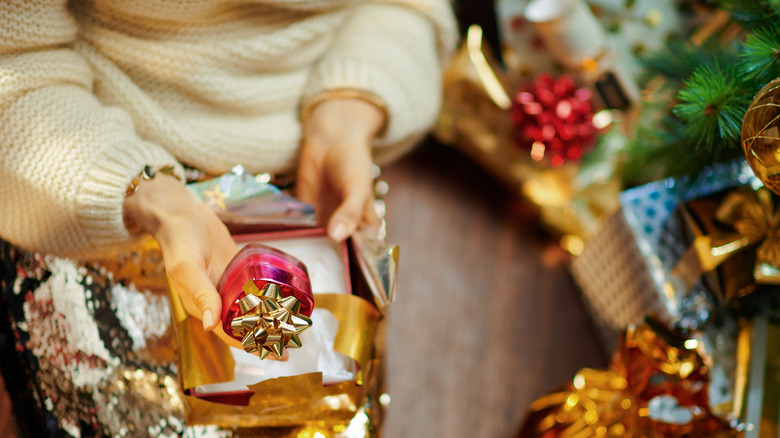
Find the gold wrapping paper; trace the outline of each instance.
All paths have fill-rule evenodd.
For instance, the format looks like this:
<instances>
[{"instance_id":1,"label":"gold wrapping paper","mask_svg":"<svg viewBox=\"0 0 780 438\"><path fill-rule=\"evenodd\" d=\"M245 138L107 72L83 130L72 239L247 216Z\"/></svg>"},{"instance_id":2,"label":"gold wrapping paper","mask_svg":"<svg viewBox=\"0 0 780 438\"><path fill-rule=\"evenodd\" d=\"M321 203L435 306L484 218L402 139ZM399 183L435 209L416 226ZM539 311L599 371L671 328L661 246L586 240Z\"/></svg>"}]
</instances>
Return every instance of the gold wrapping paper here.
<instances>
[{"instance_id":1,"label":"gold wrapping paper","mask_svg":"<svg viewBox=\"0 0 780 438\"><path fill-rule=\"evenodd\" d=\"M172 287L170 291L171 313L177 330L179 359L179 379L184 389L193 388L199 386L229 381L233 380L235 363L227 345L212 332L205 332L201 323L198 319L188 315L177 292ZM187 340L187 344L182 343Z\"/></svg>"},{"instance_id":2,"label":"gold wrapping paper","mask_svg":"<svg viewBox=\"0 0 780 438\"><path fill-rule=\"evenodd\" d=\"M330 427L348 421L355 416L367 394L368 386L362 384L371 378L375 360L372 354L376 333L381 317L374 306L357 296L341 294L316 294L315 299L318 308L330 311L340 321L333 349L356 360L360 366L355 381L323 386L321 372L266 380L250 387L255 394L250 398L248 406L237 406L210 402L193 396L185 396L187 424L212 424L222 427L282 427L303 426L315 421ZM202 385L233 380L234 362L227 346L214 334L203 331L201 322L187 314L176 291L171 289L172 314L177 327L180 361L180 383L184 390Z\"/></svg>"},{"instance_id":3,"label":"gold wrapping paper","mask_svg":"<svg viewBox=\"0 0 780 438\"><path fill-rule=\"evenodd\" d=\"M318 294L314 296L318 307L331 311L340 323L334 343L334 350L354 359L359 363L359 369L356 375L356 383L362 385L365 377L370 371L371 359L379 321L381 316L374 306L364 300L354 296L339 294Z\"/></svg>"},{"instance_id":4,"label":"gold wrapping paper","mask_svg":"<svg viewBox=\"0 0 780 438\"><path fill-rule=\"evenodd\" d=\"M248 406L237 406L211 402L190 396L185 397L187 424L213 424L223 427L268 427L301 426L313 422L333 423L347 421L353 417L361 405L361 400L365 395L365 387L357 385L353 382L345 382L333 385L323 386L321 373L311 373L301 375L281 378L264 381L249 387L255 394L250 400Z\"/></svg>"},{"instance_id":5,"label":"gold wrapping paper","mask_svg":"<svg viewBox=\"0 0 780 438\"><path fill-rule=\"evenodd\" d=\"M672 273L683 279L684 287L689 288L703 276L705 285L725 302L747 295L763 284L780 284L780 213L774 207L771 193L763 187L756 190L744 187L686 203L680 211L683 227L683 236L691 243Z\"/></svg>"},{"instance_id":6,"label":"gold wrapping paper","mask_svg":"<svg viewBox=\"0 0 780 438\"><path fill-rule=\"evenodd\" d=\"M739 353L737 371L737 393L742 395L737 399L741 422L737 426L740 438L754 438L777 437L780 433L780 324L763 313L743 325L739 339Z\"/></svg>"},{"instance_id":7,"label":"gold wrapping paper","mask_svg":"<svg viewBox=\"0 0 780 438\"><path fill-rule=\"evenodd\" d=\"M483 43L480 26L471 26L465 42L454 56L448 68L444 73L443 84L445 92L443 96L442 109L434 129L435 136L441 143L457 146L509 186L518 187L517 177L513 174L509 164L521 159L521 151L517 148L507 147L512 135L512 128L507 112L510 107L511 102L506 90L511 88L510 82Z\"/></svg>"},{"instance_id":8,"label":"gold wrapping paper","mask_svg":"<svg viewBox=\"0 0 780 438\"><path fill-rule=\"evenodd\" d=\"M619 349L613 357L609 370L582 369L562 391L539 398L531 406L531 414L520 434L524 437L647 437L718 436L729 436L730 427L712 413L708 403L708 369L697 351L685 349L683 340L654 323L627 329Z\"/></svg>"}]
</instances>

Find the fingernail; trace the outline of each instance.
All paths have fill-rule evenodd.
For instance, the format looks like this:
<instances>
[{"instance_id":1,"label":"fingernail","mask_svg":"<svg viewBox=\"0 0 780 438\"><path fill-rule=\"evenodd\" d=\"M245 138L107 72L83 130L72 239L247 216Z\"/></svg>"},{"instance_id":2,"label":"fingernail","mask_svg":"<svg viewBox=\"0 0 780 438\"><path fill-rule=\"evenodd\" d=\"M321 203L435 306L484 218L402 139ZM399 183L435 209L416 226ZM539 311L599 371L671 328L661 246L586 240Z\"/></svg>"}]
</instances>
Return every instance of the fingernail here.
<instances>
[{"instance_id":1,"label":"fingernail","mask_svg":"<svg viewBox=\"0 0 780 438\"><path fill-rule=\"evenodd\" d=\"M343 241L347 236L347 228L345 224L341 223L337 223L336 225L331 228L330 234L332 239L338 242Z\"/></svg>"},{"instance_id":2,"label":"fingernail","mask_svg":"<svg viewBox=\"0 0 780 438\"><path fill-rule=\"evenodd\" d=\"M204 330L207 331L210 329L213 324L213 315L211 310L209 309L208 309L203 312L203 316L202 321Z\"/></svg>"}]
</instances>

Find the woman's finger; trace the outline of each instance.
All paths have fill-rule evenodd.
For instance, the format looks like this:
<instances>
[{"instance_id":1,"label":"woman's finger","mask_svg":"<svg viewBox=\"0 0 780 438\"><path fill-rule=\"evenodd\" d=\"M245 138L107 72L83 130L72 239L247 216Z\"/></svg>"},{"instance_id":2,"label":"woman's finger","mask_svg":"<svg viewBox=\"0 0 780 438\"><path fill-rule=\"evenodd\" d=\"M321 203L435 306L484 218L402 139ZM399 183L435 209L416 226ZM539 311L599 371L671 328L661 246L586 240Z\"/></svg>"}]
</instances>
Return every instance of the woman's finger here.
<instances>
[{"instance_id":1,"label":"woman's finger","mask_svg":"<svg viewBox=\"0 0 780 438\"><path fill-rule=\"evenodd\" d=\"M332 215L327 228L329 237L335 241L340 242L347 238L356 230L364 215L365 206L367 197L363 190L359 191L352 191Z\"/></svg>"},{"instance_id":2,"label":"woman's finger","mask_svg":"<svg viewBox=\"0 0 780 438\"><path fill-rule=\"evenodd\" d=\"M298 199L314 206L317 212L323 179L322 174L321 165L311 152L311 146L306 142L301 151L300 159L297 171L295 191Z\"/></svg>"},{"instance_id":3,"label":"woman's finger","mask_svg":"<svg viewBox=\"0 0 780 438\"><path fill-rule=\"evenodd\" d=\"M381 220L375 208L374 199L369 198L365 204L363 216L363 221L366 225L371 226L377 226L381 224Z\"/></svg>"},{"instance_id":4,"label":"woman's finger","mask_svg":"<svg viewBox=\"0 0 780 438\"><path fill-rule=\"evenodd\" d=\"M217 326L221 316L221 299L214 286L204 266L200 266L190 261L182 261L166 265L166 271L173 284L180 287L179 292L189 313L200 316L203 323L204 330L211 331Z\"/></svg>"}]
</instances>

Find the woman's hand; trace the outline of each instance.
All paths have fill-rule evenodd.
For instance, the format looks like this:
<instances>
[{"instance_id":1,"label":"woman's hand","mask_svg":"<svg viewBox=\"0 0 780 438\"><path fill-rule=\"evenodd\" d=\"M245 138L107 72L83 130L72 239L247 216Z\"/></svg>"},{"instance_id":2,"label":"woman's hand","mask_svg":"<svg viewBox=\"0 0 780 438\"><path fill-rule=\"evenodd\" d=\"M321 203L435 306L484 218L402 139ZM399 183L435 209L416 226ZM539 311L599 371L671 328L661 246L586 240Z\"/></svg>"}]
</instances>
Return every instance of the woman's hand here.
<instances>
[{"instance_id":1,"label":"woman's hand","mask_svg":"<svg viewBox=\"0 0 780 438\"><path fill-rule=\"evenodd\" d=\"M184 185L169 175L159 174L151 180L140 182L137 191L125 199L124 208L126 218L156 239L161 248L169 284L177 291L187 312L202 320L204 330L213 332L228 345L243 350L241 342L227 335L220 324L221 310L221 298L215 286L227 266L238 251L238 247L225 226L215 213L188 191ZM289 352L285 352L281 360L287 360Z\"/></svg>"},{"instance_id":2,"label":"woman's hand","mask_svg":"<svg viewBox=\"0 0 780 438\"><path fill-rule=\"evenodd\" d=\"M327 225L327 233L334 241L342 241L351 235L361 223L375 226L379 221L373 206L372 163L371 149L373 140L385 122L385 114L373 104L357 99L338 99L327 100L315 107L305 125L296 185L297 196L303 201L315 206L319 222Z\"/></svg>"},{"instance_id":3,"label":"woman's hand","mask_svg":"<svg viewBox=\"0 0 780 438\"><path fill-rule=\"evenodd\" d=\"M184 307L188 313L202 320L204 329L210 332L220 325L221 300L215 285L227 265L239 249L221 220L204 204L188 191L182 183L169 175L159 174L149 181L141 181L136 192L125 199L124 208L126 218L156 239L161 248L168 280L181 296ZM234 344L241 344L225 335Z\"/></svg>"}]
</instances>

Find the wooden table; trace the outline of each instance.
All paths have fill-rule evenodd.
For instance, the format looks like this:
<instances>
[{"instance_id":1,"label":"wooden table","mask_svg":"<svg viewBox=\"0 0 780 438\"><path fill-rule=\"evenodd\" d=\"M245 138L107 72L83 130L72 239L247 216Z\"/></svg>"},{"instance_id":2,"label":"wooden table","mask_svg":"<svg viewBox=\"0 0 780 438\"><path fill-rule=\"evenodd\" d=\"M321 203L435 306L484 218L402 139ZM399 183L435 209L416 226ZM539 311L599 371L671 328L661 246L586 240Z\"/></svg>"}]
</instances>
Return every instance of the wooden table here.
<instances>
[{"instance_id":1,"label":"wooden table","mask_svg":"<svg viewBox=\"0 0 780 438\"><path fill-rule=\"evenodd\" d=\"M414 152L384 170L383 177L391 185L387 198L388 240L401 246L400 276L396 302L392 305L388 326L387 389L392 398L384 429L387 438L492 438L515 437L531 401L568 381L580 367L605 367L604 357L565 265L565 256L545 234L540 231L513 196L457 151L428 141Z\"/></svg>"}]
</instances>

